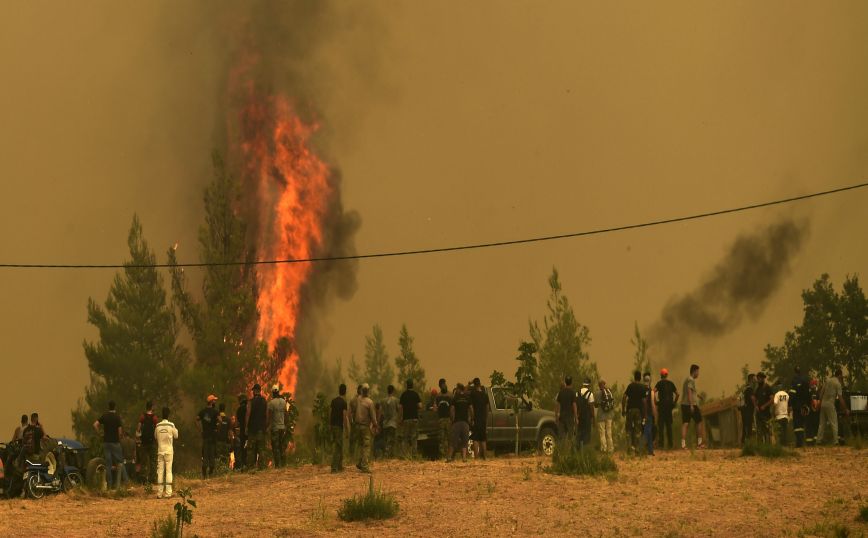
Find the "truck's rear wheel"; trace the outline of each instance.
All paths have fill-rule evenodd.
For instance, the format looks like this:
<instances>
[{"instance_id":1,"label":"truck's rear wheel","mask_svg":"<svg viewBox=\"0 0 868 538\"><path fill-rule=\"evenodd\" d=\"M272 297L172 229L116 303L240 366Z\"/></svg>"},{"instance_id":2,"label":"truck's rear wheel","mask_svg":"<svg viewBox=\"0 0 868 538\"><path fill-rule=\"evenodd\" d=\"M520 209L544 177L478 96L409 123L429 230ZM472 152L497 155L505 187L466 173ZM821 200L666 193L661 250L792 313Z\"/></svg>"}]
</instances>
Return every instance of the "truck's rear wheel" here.
<instances>
[{"instance_id":1,"label":"truck's rear wheel","mask_svg":"<svg viewBox=\"0 0 868 538\"><path fill-rule=\"evenodd\" d=\"M554 452L557 441L557 437L555 429L548 427L542 429L539 439L539 451L546 456L552 456Z\"/></svg>"}]
</instances>

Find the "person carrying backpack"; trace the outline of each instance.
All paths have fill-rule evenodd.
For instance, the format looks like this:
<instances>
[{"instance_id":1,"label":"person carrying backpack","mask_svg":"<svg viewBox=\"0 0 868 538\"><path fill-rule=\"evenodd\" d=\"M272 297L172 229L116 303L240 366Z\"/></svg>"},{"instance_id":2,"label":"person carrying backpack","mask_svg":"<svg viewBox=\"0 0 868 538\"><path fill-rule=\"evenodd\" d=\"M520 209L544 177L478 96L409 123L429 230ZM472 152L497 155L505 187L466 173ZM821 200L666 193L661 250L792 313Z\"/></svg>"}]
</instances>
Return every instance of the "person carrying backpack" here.
<instances>
[{"instance_id":1,"label":"person carrying backpack","mask_svg":"<svg viewBox=\"0 0 868 538\"><path fill-rule=\"evenodd\" d=\"M140 416L137 427L137 436L140 441L141 456L139 459L141 462L141 468L140 472L146 483L155 483L156 479L156 445L155 430L158 419L153 410L153 405L151 401L146 401L146 411Z\"/></svg>"},{"instance_id":2,"label":"person carrying backpack","mask_svg":"<svg viewBox=\"0 0 868 538\"><path fill-rule=\"evenodd\" d=\"M672 427L672 415L679 398L679 394L675 385L672 381L668 379L668 369L662 368L660 371L660 379L654 387L654 400L657 404L657 408L659 424L659 435L658 446L662 449L667 448L664 440L668 440L669 449L674 449Z\"/></svg>"},{"instance_id":3,"label":"person carrying backpack","mask_svg":"<svg viewBox=\"0 0 868 538\"><path fill-rule=\"evenodd\" d=\"M605 381L601 379L598 384L599 388L596 395L595 404L599 411L597 414L597 421L600 438L600 451L613 454L614 450L612 428L614 416L615 400L611 390L607 388Z\"/></svg>"},{"instance_id":4,"label":"person carrying backpack","mask_svg":"<svg viewBox=\"0 0 868 538\"><path fill-rule=\"evenodd\" d=\"M585 378L578 394L579 428L579 446L584 447L590 443L591 433L594 417L594 404L595 400L593 392L590 387L591 383L590 378Z\"/></svg>"}]
</instances>

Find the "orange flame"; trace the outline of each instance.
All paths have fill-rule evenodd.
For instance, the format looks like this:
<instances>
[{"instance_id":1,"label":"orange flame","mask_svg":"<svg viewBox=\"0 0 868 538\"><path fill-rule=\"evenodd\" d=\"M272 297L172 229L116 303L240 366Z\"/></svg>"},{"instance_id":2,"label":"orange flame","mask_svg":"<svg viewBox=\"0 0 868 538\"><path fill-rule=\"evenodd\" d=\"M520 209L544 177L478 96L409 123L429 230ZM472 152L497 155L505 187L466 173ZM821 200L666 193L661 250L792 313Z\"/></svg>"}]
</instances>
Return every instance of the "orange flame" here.
<instances>
[{"instance_id":1,"label":"orange flame","mask_svg":"<svg viewBox=\"0 0 868 538\"><path fill-rule=\"evenodd\" d=\"M329 168L311 148L309 141L319 126L301 120L287 99L277 97L269 99L251 99L242 112L242 151L248 172L257 183L257 207L260 223L257 240L257 255L260 260L312 258L322 241L321 225L332 191L329 181ZM312 268L309 262L258 266L257 274L259 290L257 303L259 314L257 337L267 343L270 351L274 352L279 338L287 338L294 345L301 303L302 288ZM298 371L298 353L293 345L279 369L278 380L284 389L295 394Z\"/></svg>"}]
</instances>

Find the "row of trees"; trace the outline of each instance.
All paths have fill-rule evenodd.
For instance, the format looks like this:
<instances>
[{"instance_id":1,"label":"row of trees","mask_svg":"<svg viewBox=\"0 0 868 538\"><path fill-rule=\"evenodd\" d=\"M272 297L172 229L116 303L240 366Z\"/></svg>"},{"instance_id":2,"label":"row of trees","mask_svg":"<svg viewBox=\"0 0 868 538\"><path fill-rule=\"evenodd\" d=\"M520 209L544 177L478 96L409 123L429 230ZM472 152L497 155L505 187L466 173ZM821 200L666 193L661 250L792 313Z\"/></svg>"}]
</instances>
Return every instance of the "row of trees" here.
<instances>
[{"instance_id":1,"label":"row of trees","mask_svg":"<svg viewBox=\"0 0 868 538\"><path fill-rule=\"evenodd\" d=\"M85 340L83 346L90 370L90 382L72 415L73 427L80 439L92 435L91 423L106 409L108 400L115 400L126 425L131 425L147 400L177 409L192 395L198 399L210 393L226 396L245 391L244 382L266 365L274 369L275 358L268 355L267 346L255 338L257 318L256 303L256 281L253 266L233 264L241 260L253 261L256 255L247 245L245 223L236 210L241 201L239 184L227 171L221 158L214 154L214 177L204 194L206 222L199 230L199 258L204 263L217 263L203 268L200 300L195 300L188 290L184 269L176 266L175 247L168 249L168 261L171 266L171 299L161 273L152 266L157 258L146 241L139 218L134 215L128 238L130 259L115 277L103 307L90 298L87 306L88 320L99 332L95 342ZM192 353L179 343L183 326L192 340Z\"/></svg>"},{"instance_id":2,"label":"row of trees","mask_svg":"<svg viewBox=\"0 0 868 538\"><path fill-rule=\"evenodd\" d=\"M396 388L399 393L407 380L412 380L416 391L423 392L427 391L427 383L425 371L413 347L414 339L410 335L405 323L401 328L398 340L399 353L394 358L394 368L387 352L382 329L379 325L374 325L371 335L366 336L365 346L364 361L360 366L352 356L349 365L349 377L354 383L359 384L366 382L370 385L372 398L377 399L385 397L388 386L397 383Z\"/></svg>"},{"instance_id":3,"label":"row of trees","mask_svg":"<svg viewBox=\"0 0 868 538\"><path fill-rule=\"evenodd\" d=\"M811 372L821 379L831 376L838 367L843 370L846 384L857 390L868 390L868 302L856 276L846 276L840 292L836 291L828 274L823 274L811 287L802 292L804 311L802 323L785 333L782 346L766 345L762 367L774 381L786 382L793 377L796 366L805 373Z\"/></svg>"}]
</instances>

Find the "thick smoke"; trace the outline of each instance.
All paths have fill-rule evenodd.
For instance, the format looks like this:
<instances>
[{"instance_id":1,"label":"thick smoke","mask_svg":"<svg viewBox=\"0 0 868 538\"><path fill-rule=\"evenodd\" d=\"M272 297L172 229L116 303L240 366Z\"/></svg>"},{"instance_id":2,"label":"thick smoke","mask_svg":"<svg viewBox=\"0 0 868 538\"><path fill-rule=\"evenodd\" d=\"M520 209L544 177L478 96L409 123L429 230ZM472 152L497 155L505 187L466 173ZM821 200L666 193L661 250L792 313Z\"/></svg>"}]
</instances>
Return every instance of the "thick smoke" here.
<instances>
[{"instance_id":1,"label":"thick smoke","mask_svg":"<svg viewBox=\"0 0 868 538\"><path fill-rule=\"evenodd\" d=\"M265 110L261 118L253 115L254 120L262 120L261 124L234 124L239 109L245 106L250 92L259 96L285 95L305 122L316 122L321 128L313 143L330 167L329 182L332 192L322 223L322 241L314 254L315 258L356 255L355 237L362 220L357 212L345 210L341 192L342 176L328 152L330 134L350 127L331 125L329 111L330 88L340 85L335 67L327 62L324 51L333 46L340 30L348 24L347 20L360 15L337 3L321 1L295 1L291 2L258 2L240 7L230 5L225 24L230 25L233 44L227 54L225 107L230 113L217 127L223 130L226 148L232 148L238 139L251 138L245 131L271 128ZM321 321L335 299L347 300L356 292L358 261L338 261L312 264L311 271L301 292L301 304L295 340L292 344L300 356L296 399L309 401L323 370L319 352L326 330ZM246 215L250 242L254 245L261 231L272 228L271 215L262 212L258 202L250 197L242 209ZM255 179L245 172L239 159L229 151L229 162L236 167L246 191L255 191Z\"/></svg>"},{"instance_id":2,"label":"thick smoke","mask_svg":"<svg viewBox=\"0 0 868 538\"><path fill-rule=\"evenodd\" d=\"M683 370L692 344L700 339L717 338L732 332L746 320L755 320L761 315L773 295L790 271L792 260L804 243L809 227L807 222L784 219L756 232L740 235L726 254L697 288L683 296L672 298L663 309L659 319L651 326L648 338L650 349L656 363L664 363Z\"/></svg>"}]
</instances>

